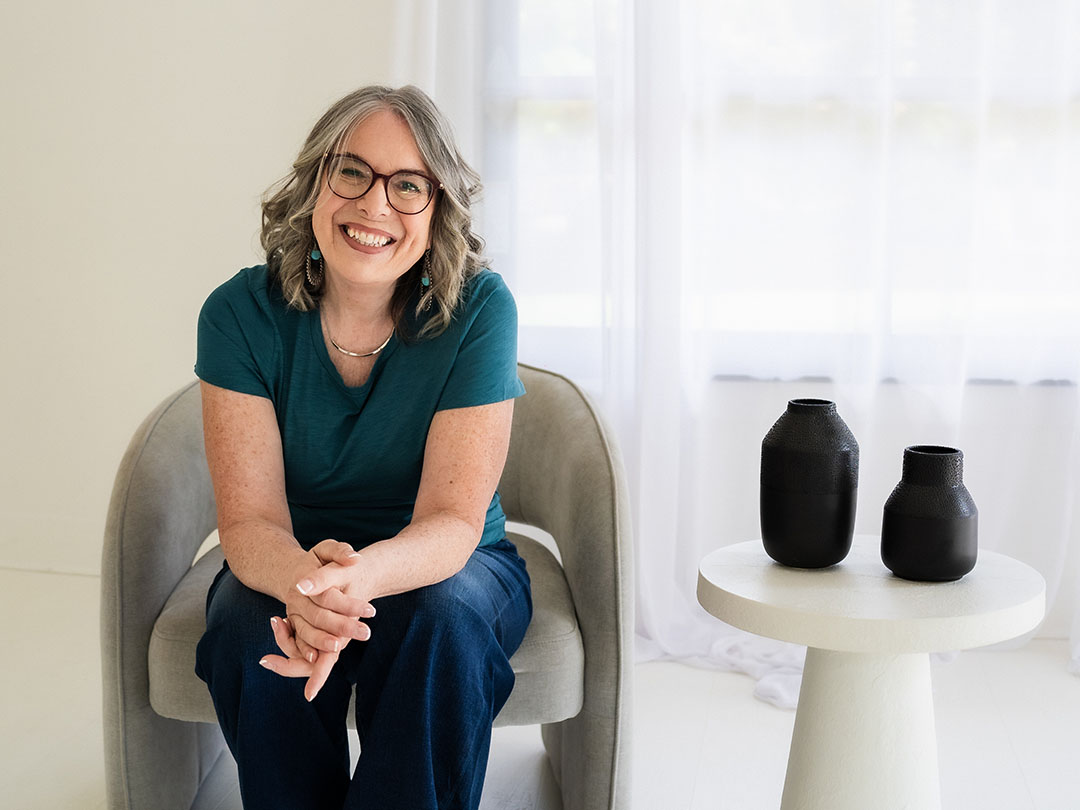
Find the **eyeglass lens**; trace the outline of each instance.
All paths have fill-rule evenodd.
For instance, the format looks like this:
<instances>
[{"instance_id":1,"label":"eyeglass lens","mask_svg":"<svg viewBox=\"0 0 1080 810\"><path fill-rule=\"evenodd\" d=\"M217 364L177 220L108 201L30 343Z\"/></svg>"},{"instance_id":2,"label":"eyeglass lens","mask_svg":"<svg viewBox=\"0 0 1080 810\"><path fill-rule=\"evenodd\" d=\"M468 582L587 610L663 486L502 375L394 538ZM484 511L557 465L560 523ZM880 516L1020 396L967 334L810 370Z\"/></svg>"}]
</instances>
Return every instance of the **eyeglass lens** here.
<instances>
[{"instance_id":1,"label":"eyeglass lens","mask_svg":"<svg viewBox=\"0 0 1080 810\"><path fill-rule=\"evenodd\" d=\"M376 175L370 166L364 161L350 155L334 155L328 168L328 179L331 190L337 195L347 199L356 199L364 195L373 185ZM433 191L433 184L422 175L406 171L399 171L387 178L385 188L389 204L401 213L410 214L419 213L429 204Z\"/></svg>"}]
</instances>

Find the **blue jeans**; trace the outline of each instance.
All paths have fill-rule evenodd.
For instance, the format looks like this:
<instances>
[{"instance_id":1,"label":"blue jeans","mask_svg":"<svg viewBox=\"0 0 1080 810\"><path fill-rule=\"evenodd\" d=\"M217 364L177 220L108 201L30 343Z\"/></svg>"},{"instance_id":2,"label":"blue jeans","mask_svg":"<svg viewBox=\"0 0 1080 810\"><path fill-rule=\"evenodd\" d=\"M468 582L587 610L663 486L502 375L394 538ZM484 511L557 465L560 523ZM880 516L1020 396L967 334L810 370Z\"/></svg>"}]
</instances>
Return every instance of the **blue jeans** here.
<instances>
[{"instance_id":1,"label":"blue jeans","mask_svg":"<svg viewBox=\"0 0 1080 810\"><path fill-rule=\"evenodd\" d=\"M310 704L303 696L304 679L283 678L258 664L264 654L281 654L273 639L270 617L284 615L284 605L273 598L245 587L227 567L215 579L207 598L207 629L197 648L196 672L209 686L223 734L236 760L244 806L249 810L360 810L474 810L479 804L489 750L492 722L512 691L514 676L508 660L523 638L532 610L528 573L513 544L506 540L476 550L462 570L444 582L376 600L377 616L367 621L373 634L367 642L351 641L342 652L326 684ZM350 780L346 717L353 687L356 691L356 723L362 753Z\"/></svg>"}]
</instances>

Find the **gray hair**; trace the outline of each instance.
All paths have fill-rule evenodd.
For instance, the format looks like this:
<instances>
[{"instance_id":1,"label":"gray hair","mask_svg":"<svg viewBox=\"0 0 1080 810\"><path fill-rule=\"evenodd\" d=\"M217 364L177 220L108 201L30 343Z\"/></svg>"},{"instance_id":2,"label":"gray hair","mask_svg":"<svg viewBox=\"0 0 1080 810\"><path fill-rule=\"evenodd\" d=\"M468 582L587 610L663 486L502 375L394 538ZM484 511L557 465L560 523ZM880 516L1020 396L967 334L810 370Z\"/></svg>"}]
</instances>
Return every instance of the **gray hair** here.
<instances>
[{"instance_id":1,"label":"gray hair","mask_svg":"<svg viewBox=\"0 0 1080 810\"><path fill-rule=\"evenodd\" d=\"M411 85L395 89L374 85L356 90L332 105L313 127L293 165L292 172L268 190L263 198L261 240L271 274L281 286L287 305L305 312L316 308L323 288L312 288L306 281L305 272L310 251L315 243L311 219L321 188L325 155L340 150L358 124L377 111L389 110L399 115L411 131L426 166L443 188L436 193L431 223L430 281L416 305L416 316L425 316L417 337L437 336L449 325L466 280L485 266L484 242L472 229L471 205L482 191L479 175L461 158L450 123L423 90ZM402 330L409 301L420 289L421 261L399 279L391 302L392 316L398 329Z\"/></svg>"}]
</instances>

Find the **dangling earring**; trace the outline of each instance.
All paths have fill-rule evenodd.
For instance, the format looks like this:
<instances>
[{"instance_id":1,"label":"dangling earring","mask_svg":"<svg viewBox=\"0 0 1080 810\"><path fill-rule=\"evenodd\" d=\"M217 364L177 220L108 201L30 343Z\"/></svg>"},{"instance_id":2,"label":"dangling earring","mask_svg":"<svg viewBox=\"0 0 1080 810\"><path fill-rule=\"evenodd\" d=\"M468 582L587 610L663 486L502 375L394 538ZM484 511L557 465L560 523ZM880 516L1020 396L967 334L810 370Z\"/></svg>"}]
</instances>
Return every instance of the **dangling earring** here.
<instances>
[{"instance_id":1,"label":"dangling earring","mask_svg":"<svg viewBox=\"0 0 1080 810\"><path fill-rule=\"evenodd\" d=\"M421 297L428 296L422 308L425 312L430 310L432 302L433 296L430 291L431 283L430 271L431 261L431 248L424 253L424 261L423 274L421 278Z\"/></svg>"},{"instance_id":2,"label":"dangling earring","mask_svg":"<svg viewBox=\"0 0 1080 810\"><path fill-rule=\"evenodd\" d=\"M317 246L313 247L308 255L306 263L306 278L310 286L314 289L318 289L322 284L324 273L324 265L321 252ZM314 272L312 264L313 260L316 264Z\"/></svg>"}]
</instances>

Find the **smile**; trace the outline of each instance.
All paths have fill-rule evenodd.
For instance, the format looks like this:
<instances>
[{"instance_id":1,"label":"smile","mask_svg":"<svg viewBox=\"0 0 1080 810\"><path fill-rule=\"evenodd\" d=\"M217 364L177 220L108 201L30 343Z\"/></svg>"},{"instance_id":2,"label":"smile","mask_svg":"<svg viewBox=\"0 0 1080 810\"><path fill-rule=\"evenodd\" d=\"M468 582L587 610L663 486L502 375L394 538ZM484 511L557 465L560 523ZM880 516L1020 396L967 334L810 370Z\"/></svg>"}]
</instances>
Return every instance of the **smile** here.
<instances>
[{"instance_id":1,"label":"smile","mask_svg":"<svg viewBox=\"0 0 1080 810\"><path fill-rule=\"evenodd\" d=\"M343 232L347 237L360 244L369 247L382 247L387 245L394 241L391 237L383 235L379 235L356 229L344 224L341 228Z\"/></svg>"}]
</instances>

